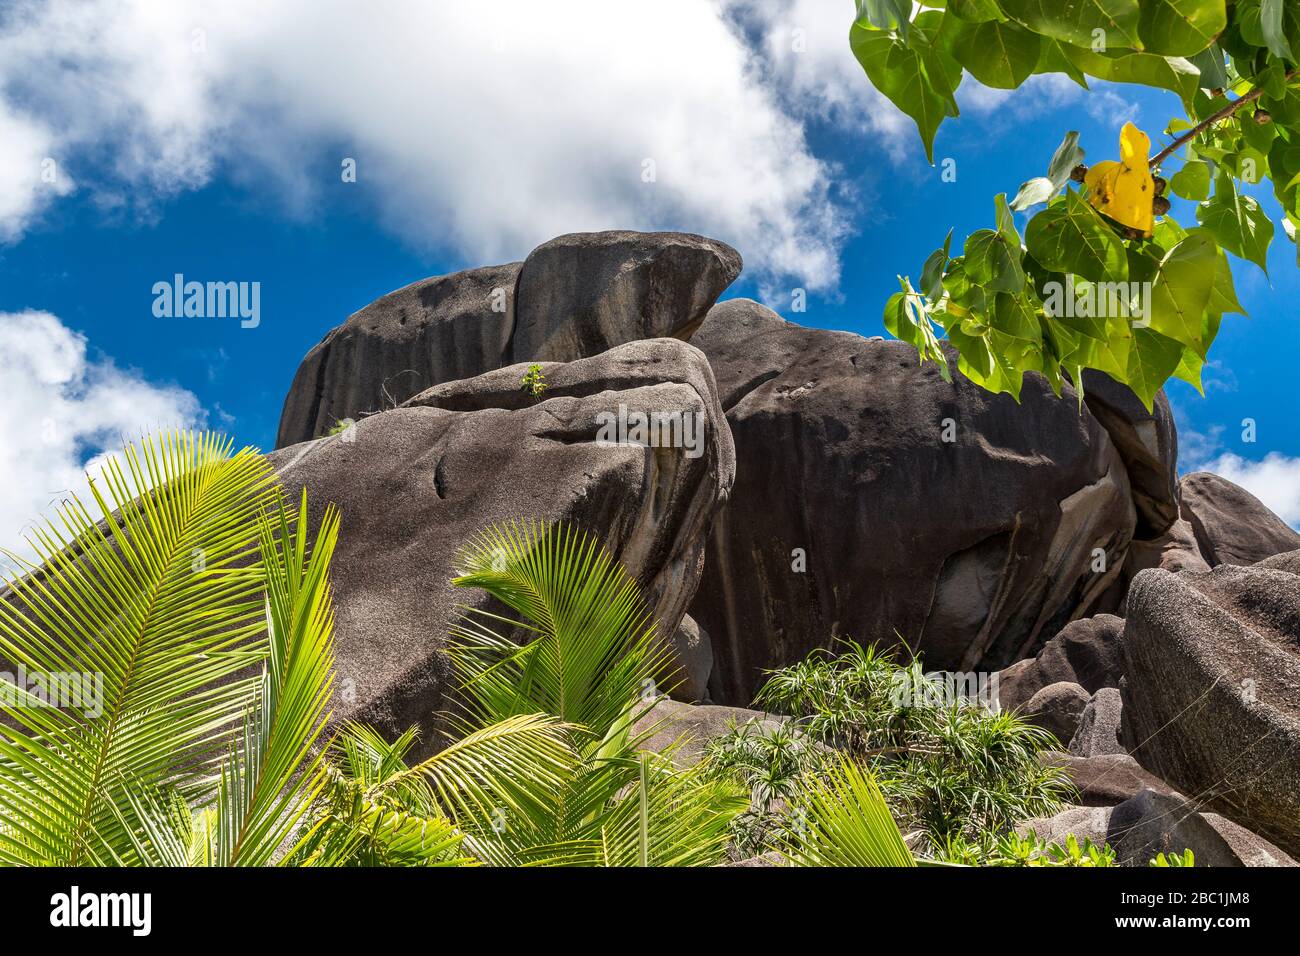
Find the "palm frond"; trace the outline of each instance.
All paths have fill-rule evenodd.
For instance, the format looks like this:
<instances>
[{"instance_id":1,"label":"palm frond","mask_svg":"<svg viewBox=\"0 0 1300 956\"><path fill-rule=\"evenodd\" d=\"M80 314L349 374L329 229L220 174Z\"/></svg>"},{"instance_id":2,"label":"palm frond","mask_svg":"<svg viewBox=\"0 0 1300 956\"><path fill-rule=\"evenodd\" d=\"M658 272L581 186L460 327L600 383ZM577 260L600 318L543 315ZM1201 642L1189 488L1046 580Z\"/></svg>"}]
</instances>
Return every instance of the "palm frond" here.
<instances>
[{"instance_id":1,"label":"palm frond","mask_svg":"<svg viewBox=\"0 0 1300 956\"><path fill-rule=\"evenodd\" d=\"M124 855L96 833L95 850L119 865L132 862L153 866L218 865L264 865L273 862L324 783L321 755L311 756L329 715L325 711L333 680L332 611L328 571L338 532L338 512L327 508L310 555L306 539L307 505L305 492L293 518L280 506L277 523L259 517L262 564L265 576L268 655L259 693L249 704L239 737L231 742L228 756L214 784L217 794L200 796L212 803L195 819L186 802L172 789L165 794L138 781L123 779L110 805L130 842L130 854Z\"/></svg>"},{"instance_id":2,"label":"palm frond","mask_svg":"<svg viewBox=\"0 0 1300 956\"><path fill-rule=\"evenodd\" d=\"M669 659L635 582L594 537L569 525L511 522L487 528L460 553L455 586L482 588L520 616L515 620L467 607L453 630L449 651L469 695L471 712L482 724L523 713L550 713L599 737L624 715L628 702L640 697Z\"/></svg>"},{"instance_id":3,"label":"palm frond","mask_svg":"<svg viewBox=\"0 0 1300 956\"><path fill-rule=\"evenodd\" d=\"M12 683L0 689L0 707L11 722L0 727L0 862L76 865L93 861L92 848L130 855L132 842L121 826L124 795L115 803L107 794L122 778L142 787L167 785L191 796L218 761L255 685L236 674L259 657L250 644L264 629L257 518L279 496L270 467L260 455L213 436L178 433L141 441L107 463L90 488L96 514L75 496L29 538L36 562L5 552L21 573L0 596L0 653L13 671L94 682L97 699L93 707L37 706Z\"/></svg>"},{"instance_id":4,"label":"palm frond","mask_svg":"<svg viewBox=\"0 0 1300 956\"><path fill-rule=\"evenodd\" d=\"M557 799L578 769L579 759L571 747L565 725L548 715L520 715L471 733L421 763L408 767L404 759L415 739L414 728L390 744L372 729L355 723L345 727L333 745L334 759L325 766L327 786L314 805L313 821L291 859L313 865L356 865L365 860L389 859L395 865L427 865L422 856L405 857L416 820L428 835L444 824L456 831L456 854L437 856L443 862L469 856L498 865L513 865L519 849L511 835L535 831L554 811Z\"/></svg>"},{"instance_id":5,"label":"palm frond","mask_svg":"<svg viewBox=\"0 0 1300 956\"><path fill-rule=\"evenodd\" d=\"M715 772L705 763L682 769L660 755L644 751L634 756L606 762L588 768L577 789L584 798L576 803L599 806L599 812L588 814L559 839L538 844L520 853L520 861L527 865L622 867L651 866L708 866L724 861L734 819L748 808L748 798L737 784Z\"/></svg>"},{"instance_id":6,"label":"palm frond","mask_svg":"<svg viewBox=\"0 0 1300 956\"><path fill-rule=\"evenodd\" d=\"M122 801L109 803L129 842L129 853L123 854L120 848L95 836L88 854L97 864L119 866L184 867L192 865L195 835L202 833L203 816L196 821L187 803L176 791L135 785L123 779L118 789Z\"/></svg>"},{"instance_id":7,"label":"palm frond","mask_svg":"<svg viewBox=\"0 0 1300 956\"><path fill-rule=\"evenodd\" d=\"M345 811L334 812L321 819L302 845L303 851L299 865L315 867L356 866L474 866L477 862L463 851L464 836L446 817L426 817L362 799Z\"/></svg>"},{"instance_id":8,"label":"palm frond","mask_svg":"<svg viewBox=\"0 0 1300 956\"><path fill-rule=\"evenodd\" d=\"M222 769L216 809L218 822L214 858L219 865L264 865L270 863L322 787L322 754L311 755L329 717L326 709L334 680L333 617L329 569L338 534L339 514L332 506L326 510L310 552L307 540L307 500L305 489L293 524L281 506L277 527L265 518L260 523L261 550L266 572L266 594L269 655L258 700L245 717L242 735Z\"/></svg>"},{"instance_id":9,"label":"palm frond","mask_svg":"<svg viewBox=\"0 0 1300 956\"><path fill-rule=\"evenodd\" d=\"M916 865L872 775L846 757L842 757L823 774L810 780L807 787L796 799L794 808L795 836L781 851L794 865L836 867L908 867Z\"/></svg>"},{"instance_id":10,"label":"palm frond","mask_svg":"<svg viewBox=\"0 0 1300 956\"><path fill-rule=\"evenodd\" d=\"M556 798L576 772L579 758L570 745L567 726L550 715L529 714L511 717L472 732L431 757L402 772L392 775L369 794L374 798L408 787L414 778L426 783L437 810L474 838L473 846L511 830L529 829L554 812Z\"/></svg>"}]
</instances>

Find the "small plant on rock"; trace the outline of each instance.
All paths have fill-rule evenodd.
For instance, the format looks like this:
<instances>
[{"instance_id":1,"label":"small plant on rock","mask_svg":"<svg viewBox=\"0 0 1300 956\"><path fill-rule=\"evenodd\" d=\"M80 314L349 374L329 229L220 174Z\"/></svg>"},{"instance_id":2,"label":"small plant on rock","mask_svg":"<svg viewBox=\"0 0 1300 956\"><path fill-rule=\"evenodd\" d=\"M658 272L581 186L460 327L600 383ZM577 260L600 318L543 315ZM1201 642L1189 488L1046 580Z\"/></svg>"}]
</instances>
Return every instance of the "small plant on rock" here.
<instances>
[{"instance_id":1,"label":"small plant on rock","mask_svg":"<svg viewBox=\"0 0 1300 956\"><path fill-rule=\"evenodd\" d=\"M541 365L537 363L532 363L522 377L520 383L522 391L534 398L540 398L548 386L545 380L545 376Z\"/></svg>"}]
</instances>

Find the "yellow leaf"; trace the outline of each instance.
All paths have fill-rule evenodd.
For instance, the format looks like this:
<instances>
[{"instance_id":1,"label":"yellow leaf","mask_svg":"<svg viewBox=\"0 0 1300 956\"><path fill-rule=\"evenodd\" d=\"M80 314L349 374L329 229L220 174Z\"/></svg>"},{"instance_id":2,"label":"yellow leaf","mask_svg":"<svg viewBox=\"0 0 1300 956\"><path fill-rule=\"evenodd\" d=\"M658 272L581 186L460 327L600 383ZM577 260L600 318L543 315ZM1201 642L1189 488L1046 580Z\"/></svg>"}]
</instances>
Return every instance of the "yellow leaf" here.
<instances>
[{"instance_id":1,"label":"yellow leaf","mask_svg":"<svg viewBox=\"0 0 1300 956\"><path fill-rule=\"evenodd\" d=\"M1120 134L1120 161L1107 160L1097 163L1090 168L1085 178L1085 184L1089 191L1088 201L1099 211L1118 223L1134 228L1148 238L1152 233L1153 221L1154 182L1149 170L1148 159L1150 144L1148 136L1131 123L1126 123Z\"/></svg>"}]
</instances>

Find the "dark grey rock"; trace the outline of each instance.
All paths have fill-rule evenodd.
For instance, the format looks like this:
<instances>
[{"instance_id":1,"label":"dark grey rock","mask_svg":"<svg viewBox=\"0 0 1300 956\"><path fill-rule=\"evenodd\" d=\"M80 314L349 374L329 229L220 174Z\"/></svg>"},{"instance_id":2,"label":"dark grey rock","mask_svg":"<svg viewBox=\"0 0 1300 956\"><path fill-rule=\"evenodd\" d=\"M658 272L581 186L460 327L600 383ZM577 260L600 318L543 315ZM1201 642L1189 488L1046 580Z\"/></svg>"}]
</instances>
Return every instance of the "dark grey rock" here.
<instances>
[{"instance_id":1,"label":"dark grey rock","mask_svg":"<svg viewBox=\"0 0 1300 956\"><path fill-rule=\"evenodd\" d=\"M1295 862L1283 851L1262 838L1216 814L1199 812L1199 807L1181 797L1146 790L1112 809L1108 822L1107 841L1114 850L1121 865L1143 867L1160 854L1181 854L1189 848L1193 852L1195 865L1199 867L1296 866Z\"/></svg>"},{"instance_id":2,"label":"dark grey rock","mask_svg":"<svg viewBox=\"0 0 1300 956\"><path fill-rule=\"evenodd\" d=\"M1129 754L1123 726L1121 694L1119 688L1107 687L1097 691L1088 703L1080 717L1079 726L1069 744L1069 752L1073 755L1084 758L1105 755Z\"/></svg>"},{"instance_id":3,"label":"dark grey rock","mask_svg":"<svg viewBox=\"0 0 1300 956\"><path fill-rule=\"evenodd\" d=\"M671 678L674 682L669 692L674 699L691 703L708 703L708 681L713 665L713 650L708 634L688 615L684 615L674 634L673 643L674 655L678 670Z\"/></svg>"},{"instance_id":4,"label":"dark grey rock","mask_svg":"<svg viewBox=\"0 0 1300 956\"><path fill-rule=\"evenodd\" d=\"M903 644L920 652L927 668L964 671L1001 668L1025 655L1075 617L1083 616L1117 576L1136 520L1127 475L1109 435L1070 390L1058 400L1039 376L1027 379L1020 405L1007 395L992 395L957 374L946 384L933 363L921 367L911 346L793 325L753 301L734 299L717 304L692 340L710 358L738 453L737 485L710 538L706 575L690 612L714 641L715 665L710 691L715 702L748 703L761 682L763 669L787 665L846 636L866 643ZM1094 548L1104 555L1104 571L1093 571Z\"/></svg>"},{"instance_id":5,"label":"dark grey rock","mask_svg":"<svg viewBox=\"0 0 1300 956\"><path fill-rule=\"evenodd\" d=\"M1159 568L1173 572L1184 570L1197 571L1208 571L1210 566L1200 552L1194 529L1190 521L1180 518L1171 525L1164 533L1149 539L1135 539L1131 542L1125 564L1125 577L1130 581L1138 573L1149 568Z\"/></svg>"},{"instance_id":6,"label":"dark grey rock","mask_svg":"<svg viewBox=\"0 0 1300 956\"><path fill-rule=\"evenodd\" d=\"M458 604L484 601L480 592L451 588L452 563L458 548L489 524L509 520L565 520L595 532L640 585L662 633L672 637L699 578L706 529L733 481L733 453L704 356L690 345L672 340L641 341L555 371L556 393L520 404L517 369L504 369L489 381L470 380L443 387L409 405L361 420L343 434L282 449L269 457L291 495L305 486L318 521L326 503L336 503L343 513L340 541L334 561L336 648L341 694L334 706L336 719L361 719L394 734L417 722L428 731L445 705L447 663L441 649ZM682 448L597 444L596 416L622 404L632 409L679 411L699 416L704 423L702 455L691 457Z\"/></svg>"},{"instance_id":7,"label":"dark grey rock","mask_svg":"<svg viewBox=\"0 0 1300 956\"><path fill-rule=\"evenodd\" d=\"M537 247L523 263L483 267L422 280L382 297L352 315L310 351L298 369L284 404L276 447L320 437L340 421L359 418L392 408L434 385L472 377L519 362L546 361L566 362L593 356L623 343L663 337L687 339L718 296L742 269L739 254L723 243L687 233L620 232L566 234Z\"/></svg>"},{"instance_id":8,"label":"dark grey rock","mask_svg":"<svg viewBox=\"0 0 1300 956\"><path fill-rule=\"evenodd\" d=\"M356 419L395 407L410 396L440 382L471 377L501 366L514 324L515 283L522 263L472 269L422 280L381 297L349 317L345 323L329 332L304 358L287 395L280 420L277 448L322 436L341 420Z\"/></svg>"},{"instance_id":9,"label":"dark grey rock","mask_svg":"<svg viewBox=\"0 0 1300 956\"><path fill-rule=\"evenodd\" d=\"M1294 575L1281 570L1223 565L1207 573L1144 571L1132 583L1124 644L1126 664L1125 717L1131 729L1135 759L1192 798L1294 853L1300 850L1300 592Z\"/></svg>"},{"instance_id":10,"label":"dark grey rock","mask_svg":"<svg viewBox=\"0 0 1300 956\"><path fill-rule=\"evenodd\" d=\"M685 233L612 231L563 235L536 248L526 259L519 276L516 321L509 352L513 362L552 360L561 361L598 354L614 346L635 340L666 337L689 339L719 295L739 275L742 265L740 254L723 242Z\"/></svg>"},{"instance_id":11,"label":"dark grey rock","mask_svg":"<svg viewBox=\"0 0 1300 956\"><path fill-rule=\"evenodd\" d=\"M753 724L764 730L778 726L784 718L749 709L712 705L694 705L667 699L658 702L633 725L633 735L651 734L641 748L655 752L662 752L680 742L680 746L674 753L674 762L684 766L694 765L703 757L709 742L726 734L734 727L743 727Z\"/></svg>"},{"instance_id":12,"label":"dark grey rock","mask_svg":"<svg viewBox=\"0 0 1300 956\"><path fill-rule=\"evenodd\" d=\"M1079 793L1078 803L1085 806L1114 806L1127 800L1144 790L1149 789L1164 793L1175 793L1167 783L1146 771L1128 754L1106 754L1090 757L1081 757L1054 751L1043 756L1045 762L1065 769Z\"/></svg>"},{"instance_id":13,"label":"dark grey rock","mask_svg":"<svg viewBox=\"0 0 1300 956\"><path fill-rule=\"evenodd\" d=\"M1108 845L1115 851L1116 862L1125 867L1147 867L1158 854L1174 855L1191 848L1197 867L1296 866L1295 861L1285 852L1261 837L1214 813L1204 812L1180 796L1144 789L1118 806L1072 806L1051 817L1031 819L1016 828L1022 834L1032 832L1045 842L1064 843L1072 834L1080 844L1087 838L1096 846Z\"/></svg>"},{"instance_id":14,"label":"dark grey rock","mask_svg":"<svg viewBox=\"0 0 1300 956\"><path fill-rule=\"evenodd\" d=\"M1049 817L1032 818L1017 826L1016 831L1025 837L1031 832L1044 842L1064 845L1069 836L1073 836L1081 846L1087 839L1099 848L1105 845L1111 808L1100 806L1070 806Z\"/></svg>"},{"instance_id":15,"label":"dark grey rock","mask_svg":"<svg viewBox=\"0 0 1300 956\"><path fill-rule=\"evenodd\" d=\"M1145 539L1161 534L1178 518L1179 510L1177 487L1177 438L1173 415L1164 391L1158 391L1150 413L1129 387L1116 382L1104 372L1088 369L1082 375L1086 405L1112 438L1127 471L1137 513L1137 535Z\"/></svg>"},{"instance_id":16,"label":"dark grey rock","mask_svg":"<svg viewBox=\"0 0 1300 956\"><path fill-rule=\"evenodd\" d=\"M1300 575L1300 550L1298 550L1276 555L1258 562L1255 566L1261 568L1284 571L1293 574Z\"/></svg>"},{"instance_id":17,"label":"dark grey rock","mask_svg":"<svg viewBox=\"0 0 1300 956\"><path fill-rule=\"evenodd\" d=\"M1211 567L1222 564L1249 565L1279 554L1300 549L1300 534L1287 525L1252 494L1228 480L1212 473L1199 472L1185 476L1179 484L1183 515L1192 525L1201 555Z\"/></svg>"},{"instance_id":18,"label":"dark grey rock","mask_svg":"<svg viewBox=\"0 0 1300 956\"><path fill-rule=\"evenodd\" d=\"M1102 614L1071 621L1032 658L1018 661L998 674L998 699L1003 710L1020 708L1038 691L1050 684L1063 681L1076 683L1089 693L1094 693L1104 687L1116 687L1122 674L1123 661L1121 644L1124 627L1124 619L1108 614Z\"/></svg>"},{"instance_id":19,"label":"dark grey rock","mask_svg":"<svg viewBox=\"0 0 1300 956\"><path fill-rule=\"evenodd\" d=\"M1087 693L1079 685L1067 682L1060 682L1049 685L1037 692L1020 712L1026 721L1051 732L1063 745L1072 739L1077 731L1082 714L1090 699Z\"/></svg>"}]
</instances>

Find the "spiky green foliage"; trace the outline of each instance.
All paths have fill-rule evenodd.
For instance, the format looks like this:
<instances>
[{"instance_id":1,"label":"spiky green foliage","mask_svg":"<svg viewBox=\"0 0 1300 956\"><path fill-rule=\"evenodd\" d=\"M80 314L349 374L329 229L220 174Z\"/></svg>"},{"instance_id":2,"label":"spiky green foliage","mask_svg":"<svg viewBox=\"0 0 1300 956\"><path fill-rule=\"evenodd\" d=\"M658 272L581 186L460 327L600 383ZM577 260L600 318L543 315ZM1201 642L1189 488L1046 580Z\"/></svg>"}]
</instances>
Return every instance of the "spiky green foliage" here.
<instances>
[{"instance_id":1,"label":"spiky green foliage","mask_svg":"<svg viewBox=\"0 0 1300 956\"><path fill-rule=\"evenodd\" d=\"M1098 846L1086 837L1081 844L1074 835L1068 835L1063 843L1044 841L1031 832L1024 836L1010 832L1000 835L986 834L975 840L969 840L960 836L950 838L939 848L938 859L946 863L971 866L1019 867L1072 867L1091 868L1116 866L1114 851L1107 845Z\"/></svg>"},{"instance_id":2,"label":"spiky green foliage","mask_svg":"<svg viewBox=\"0 0 1300 956\"><path fill-rule=\"evenodd\" d=\"M121 819L131 808L120 785L125 781L138 792L166 786L188 800L203 792L257 686L238 672L266 656L255 640L265 628L258 518L276 497L272 474L264 459L248 448L232 455L230 443L212 436L174 434L132 445L91 483L91 506L74 497L28 539L37 561L7 554L19 571L0 603L0 657L31 674L92 675L103 695L93 708L41 706L13 684L1 689L0 706L13 723L0 726L0 861L21 864L77 865L109 862L104 847L130 848Z\"/></svg>"},{"instance_id":3,"label":"spiky green foliage","mask_svg":"<svg viewBox=\"0 0 1300 956\"><path fill-rule=\"evenodd\" d=\"M241 737L233 742L222 769L215 810L217 823L212 858L217 865L263 865L271 862L321 785L321 758L310 756L329 716L326 709L334 679L333 613L328 572L338 533L339 517L332 507L324 515L309 560L307 536L307 499L305 490L292 528L285 510L280 508L277 525L262 519L260 538L265 573L269 653L257 699L244 718Z\"/></svg>"},{"instance_id":4,"label":"spiky green foliage","mask_svg":"<svg viewBox=\"0 0 1300 956\"><path fill-rule=\"evenodd\" d=\"M870 768L905 829L920 831L924 852L935 854L955 838L978 840L987 834L1002 832L1025 818L1053 813L1071 791L1064 770L1041 761L1041 753L1056 745L1053 737L1012 714L992 712L976 702L934 700L918 660L901 666L887 653L849 641L839 656L819 650L800 663L772 672L755 699L759 707L794 718L777 740L748 728L722 737L712 748L718 764L733 768L757 793L787 794L799 787L799 778L824 771L825 752L794 741L796 732L811 741L845 753ZM788 814L759 800L751 807L750 837L781 833L791 826Z\"/></svg>"},{"instance_id":5,"label":"spiky green foliage","mask_svg":"<svg viewBox=\"0 0 1300 956\"><path fill-rule=\"evenodd\" d=\"M528 865L567 866L709 866L725 860L732 821L747 805L744 795L732 781L717 777L706 764L680 768L664 755L625 749L615 757L584 766L566 794L566 812L555 816L532 834L520 828L519 834L531 845L519 852L520 860Z\"/></svg>"},{"instance_id":6,"label":"spiky green foliage","mask_svg":"<svg viewBox=\"0 0 1300 956\"><path fill-rule=\"evenodd\" d=\"M298 849L296 859L311 865L460 865L491 857L496 831L513 817L528 818L548 814L551 798L571 775L575 761L558 720L540 715L520 715L475 731L412 767L405 760L417 737L413 728L390 744L371 728L350 724L335 742L334 760L327 767L328 786L316 809L311 830Z\"/></svg>"},{"instance_id":7,"label":"spiky green foliage","mask_svg":"<svg viewBox=\"0 0 1300 956\"><path fill-rule=\"evenodd\" d=\"M600 738L626 719L629 704L641 700L668 658L636 583L594 537L571 525L510 522L487 528L462 550L454 585L484 589L520 616L511 619L469 607L454 628L448 651L462 677L473 719L481 724L521 713L547 712Z\"/></svg>"},{"instance_id":8,"label":"spiky green foliage","mask_svg":"<svg viewBox=\"0 0 1300 956\"><path fill-rule=\"evenodd\" d=\"M482 588L518 615L514 619L466 608L448 651L462 680L468 722L481 726L522 713L548 713L564 721L577 762L544 813L513 815L475 845L489 862L535 865L706 865L723 859L731 822L747 805L737 785L704 767L678 768L668 756L642 753L641 746L655 728L633 732L634 721L655 703L654 675L664 670L668 658L635 582L594 537L566 524L510 523L487 529L462 552L456 586Z\"/></svg>"},{"instance_id":9,"label":"spiky green foliage","mask_svg":"<svg viewBox=\"0 0 1300 956\"><path fill-rule=\"evenodd\" d=\"M101 854L117 863L136 862L152 865L264 866L279 860L293 832L324 784L323 759L316 746L328 719L327 705L334 677L333 616L328 570L338 531L338 514L327 509L312 548L307 541L307 502L305 491L296 514L280 506L273 517L258 517L261 565L264 580L267 654L256 690L249 698L240 727L230 738L225 759L206 787L188 803L178 799L172 780L159 787L124 774L116 790L115 815L129 846L101 837Z\"/></svg>"},{"instance_id":10,"label":"spiky green foliage","mask_svg":"<svg viewBox=\"0 0 1300 956\"><path fill-rule=\"evenodd\" d=\"M751 722L738 726L734 724L719 738L710 742L707 749L713 766L721 773L730 774L748 786L750 793L749 807L735 819L732 852L738 858L757 857L771 848L785 844L792 838L792 822L786 808L809 782L820 774L836 754L789 721L770 726Z\"/></svg>"},{"instance_id":11,"label":"spiky green foliage","mask_svg":"<svg viewBox=\"0 0 1300 956\"><path fill-rule=\"evenodd\" d=\"M782 854L796 866L889 867L913 867L916 863L891 815L883 795L872 774L847 757L841 757L829 765L823 774L816 776L797 796L793 805L794 833L782 848Z\"/></svg>"}]
</instances>

